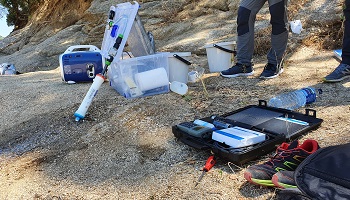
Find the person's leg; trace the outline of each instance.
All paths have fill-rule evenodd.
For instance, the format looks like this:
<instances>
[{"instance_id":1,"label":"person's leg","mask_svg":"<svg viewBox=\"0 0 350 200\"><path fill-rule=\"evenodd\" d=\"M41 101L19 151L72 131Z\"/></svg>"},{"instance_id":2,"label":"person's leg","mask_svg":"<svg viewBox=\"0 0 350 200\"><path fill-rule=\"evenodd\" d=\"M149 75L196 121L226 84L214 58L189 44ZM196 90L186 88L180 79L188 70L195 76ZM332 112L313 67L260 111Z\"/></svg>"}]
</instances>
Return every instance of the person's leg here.
<instances>
[{"instance_id":1,"label":"person's leg","mask_svg":"<svg viewBox=\"0 0 350 200\"><path fill-rule=\"evenodd\" d=\"M287 17L287 0L269 0L269 8L271 16L271 20L270 22L272 26L271 43L271 48L267 56L268 60L269 63L274 64L280 64L286 50L288 39L288 33L287 26L288 22Z\"/></svg>"},{"instance_id":2,"label":"person's leg","mask_svg":"<svg viewBox=\"0 0 350 200\"><path fill-rule=\"evenodd\" d=\"M346 78L350 77L350 0L345 0L345 7L343 11L344 13L345 18L344 25L344 32L342 48L342 60L340 64L333 72L326 76L323 80L326 82L339 82Z\"/></svg>"},{"instance_id":3,"label":"person's leg","mask_svg":"<svg viewBox=\"0 0 350 200\"><path fill-rule=\"evenodd\" d=\"M242 64L251 65L251 62L254 51L254 26L256 18L256 15L261 8L265 4L266 0L241 0L240 5L238 9L237 24L237 52L236 59L237 57L237 62Z\"/></svg>"},{"instance_id":4,"label":"person's leg","mask_svg":"<svg viewBox=\"0 0 350 200\"><path fill-rule=\"evenodd\" d=\"M344 28L344 33L342 49L342 63L344 63L348 65L350 65L350 0L345 0L344 17L345 15Z\"/></svg>"},{"instance_id":5,"label":"person's leg","mask_svg":"<svg viewBox=\"0 0 350 200\"><path fill-rule=\"evenodd\" d=\"M271 48L267 54L268 64L266 65L264 70L260 77L263 78L273 78L279 75L283 70L281 67L284 54L286 50L288 39L288 33L287 26L288 22L287 17L287 0L268 0L269 4L269 7L271 18L270 22L272 26L271 41Z\"/></svg>"},{"instance_id":6,"label":"person's leg","mask_svg":"<svg viewBox=\"0 0 350 200\"><path fill-rule=\"evenodd\" d=\"M221 72L220 74L225 77L229 77L246 76L253 75L252 63L251 63L254 51L254 27L256 15L261 8L265 4L266 0L241 0L240 5L238 9L237 24L237 56L236 54L237 63L229 69Z\"/></svg>"}]
</instances>

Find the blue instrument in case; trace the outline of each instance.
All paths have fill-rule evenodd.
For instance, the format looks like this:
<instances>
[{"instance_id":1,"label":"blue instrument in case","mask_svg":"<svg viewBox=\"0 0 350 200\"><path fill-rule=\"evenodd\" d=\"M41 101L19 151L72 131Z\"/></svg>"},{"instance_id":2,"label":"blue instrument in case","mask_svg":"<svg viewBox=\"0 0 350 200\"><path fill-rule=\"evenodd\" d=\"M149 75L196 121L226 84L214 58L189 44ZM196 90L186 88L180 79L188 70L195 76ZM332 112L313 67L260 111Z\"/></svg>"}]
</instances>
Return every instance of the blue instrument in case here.
<instances>
[{"instance_id":1,"label":"blue instrument in case","mask_svg":"<svg viewBox=\"0 0 350 200\"><path fill-rule=\"evenodd\" d=\"M76 45L68 48L64 53L59 56L59 60L61 71L61 76L63 81L68 82L92 82L96 75L102 72L104 63L104 60L101 54L99 49L95 46L91 45Z\"/></svg>"}]
</instances>

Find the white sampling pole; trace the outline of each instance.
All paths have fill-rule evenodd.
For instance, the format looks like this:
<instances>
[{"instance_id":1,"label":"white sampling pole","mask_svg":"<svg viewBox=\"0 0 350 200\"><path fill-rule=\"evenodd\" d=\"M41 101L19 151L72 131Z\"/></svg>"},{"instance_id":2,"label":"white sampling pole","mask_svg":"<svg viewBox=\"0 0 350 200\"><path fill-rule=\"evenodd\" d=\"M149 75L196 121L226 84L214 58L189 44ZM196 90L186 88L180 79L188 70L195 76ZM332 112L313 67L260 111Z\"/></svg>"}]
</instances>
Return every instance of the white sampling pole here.
<instances>
[{"instance_id":1,"label":"white sampling pole","mask_svg":"<svg viewBox=\"0 0 350 200\"><path fill-rule=\"evenodd\" d=\"M78 121L84 118L87 111L90 105L97 93L100 87L105 80L105 78L103 75L99 74L98 73L94 79L93 78L93 83L87 93L80 106L76 112L74 114L75 118L76 116L75 120Z\"/></svg>"}]
</instances>

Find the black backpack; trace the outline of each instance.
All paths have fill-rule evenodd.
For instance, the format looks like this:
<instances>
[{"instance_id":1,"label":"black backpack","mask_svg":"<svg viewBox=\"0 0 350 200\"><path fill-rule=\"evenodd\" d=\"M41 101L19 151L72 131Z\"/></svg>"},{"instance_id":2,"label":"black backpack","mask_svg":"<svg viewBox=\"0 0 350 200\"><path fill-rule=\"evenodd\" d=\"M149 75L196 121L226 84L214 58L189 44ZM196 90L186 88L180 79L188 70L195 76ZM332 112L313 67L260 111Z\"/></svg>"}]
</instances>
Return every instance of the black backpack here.
<instances>
[{"instance_id":1,"label":"black backpack","mask_svg":"<svg viewBox=\"0 0 350 200\"><path fill-rule=\"evenodd\" d=\"M277 195L277 199L290 200L311 200L309 199L325 200L329 199L334 200L350 200L350 143L346 144L326 147L318 150L306 158L297 168L295 172L294 177L298 189L285 189L280 191Z\"/></svg>"}]
</instances>

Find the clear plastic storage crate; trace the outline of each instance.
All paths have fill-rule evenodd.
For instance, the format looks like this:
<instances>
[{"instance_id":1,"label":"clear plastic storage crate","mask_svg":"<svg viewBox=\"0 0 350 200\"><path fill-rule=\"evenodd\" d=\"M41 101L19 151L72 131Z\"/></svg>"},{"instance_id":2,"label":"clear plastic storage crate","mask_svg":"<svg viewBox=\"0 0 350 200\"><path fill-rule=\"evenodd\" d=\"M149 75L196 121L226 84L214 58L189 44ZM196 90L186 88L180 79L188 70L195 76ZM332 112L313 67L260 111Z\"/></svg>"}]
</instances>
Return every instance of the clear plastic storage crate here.
<instances>
[{"instance_id":1,"label":"clear plastic storage crate","mask_svg":"<svg viewBox=\"0 0 350 200\"><path fill-rule=\"evenodd\" d=\"M169 53L158 53L152 55L137 57L121 60L117 62L113 62L109 68L108 75L111 87L112 87L120 94L127 98L132 98L141 97L165 93L169 92L169 68L168 59Z\"/></svg>"}]
</instances>

